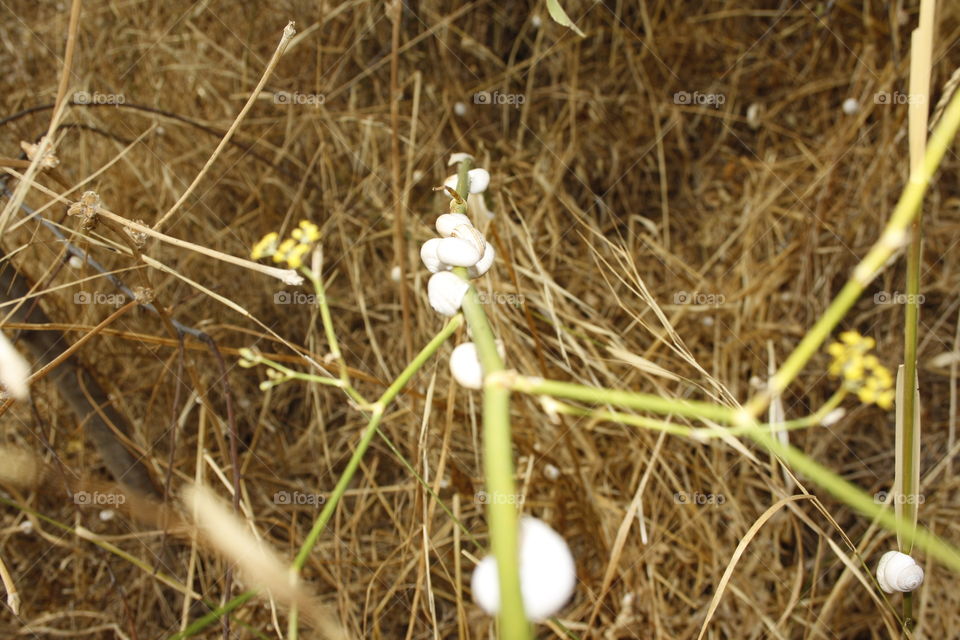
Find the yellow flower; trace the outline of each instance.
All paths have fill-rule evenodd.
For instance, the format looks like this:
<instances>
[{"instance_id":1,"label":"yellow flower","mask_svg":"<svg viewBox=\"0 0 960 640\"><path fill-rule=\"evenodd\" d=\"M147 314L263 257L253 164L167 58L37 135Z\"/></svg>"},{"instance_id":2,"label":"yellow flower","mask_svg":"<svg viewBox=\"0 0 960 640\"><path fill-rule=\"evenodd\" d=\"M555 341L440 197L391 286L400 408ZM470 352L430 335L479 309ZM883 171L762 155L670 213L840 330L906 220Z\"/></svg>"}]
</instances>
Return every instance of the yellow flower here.
<instances>
[{"instance_id":1,"label":"yellow flower","mask_svg":"<svg viewBox=\"0 0 960 640\"><path fill-rule=\"evenodd\" d=\"M281 242L276 252L273 257L273 262L280 263L286 262L287 255L297 243L293 238L288 238Z\"/></svg>"},{"instance_id":2,"label":"yellow flower","mask_svg":"<svg viewBox=\"0 0 960 640\"><path fill-rule=\"evenodd\" d=\"M854 331L847 331L840 334L840 342L835 342L827 347L827 351L833 358L828 370L833 377L842 377L842 384L849 391L856 393L861 402L868 404L875 404L885 409L890 409L894 403L893 376L881 363L875 355L868 353L876 344L873 338L863 336Z\"/></svg>"},{"instance_id":3,"label":"yellow flower","mask_svg":"<svg viewBox=\"0 0 960 640\"><path fill-rule=\"evenodd\" d=\"M275 232L270 233L263 237L254 247L251 254L253 259L258 259L271 256L274 263L285 263L290 267L295 269L302 266L304 258L321 236L319 229L316 225L304 219L299 224L297 228L292 231L290 237L286 238L277 245L279 234Z\"/></svg>"},{"instance_id":4,"label":"yellow flower","mask_svg":"<svg viewBox=\"0 0 960 640\"><path fill-rule=\"evenodd\" d=\"M272 232L267 234L259 241L255 245L251 253L251 257L254 261L272 254L275 249L275 244L278 238L278 232Z\"/></svg>"},{"instance_id":5,"label":"yellow flower","mask_svg":"<svg viewBox=\"0 0 960 640\"><path fill-rule=\"evenodd\" d=\"M303 258L311 249L311 244L298 244L289 251L286 257L287 264L292 268L299 268L303 263Z\"/></svg>"},{"instance_id":6,"label":"yellow flower","mask_svg":"<svg viewBox=\"0 0 960 640\"><path fill-rule=\"evenodd\" d=\"M291 236L303 244L311 244L319 240L321 236L319 229L316 225L306 220L304 220L299 223L299 227L293 231Z\"/></svg>"}]
</instances>

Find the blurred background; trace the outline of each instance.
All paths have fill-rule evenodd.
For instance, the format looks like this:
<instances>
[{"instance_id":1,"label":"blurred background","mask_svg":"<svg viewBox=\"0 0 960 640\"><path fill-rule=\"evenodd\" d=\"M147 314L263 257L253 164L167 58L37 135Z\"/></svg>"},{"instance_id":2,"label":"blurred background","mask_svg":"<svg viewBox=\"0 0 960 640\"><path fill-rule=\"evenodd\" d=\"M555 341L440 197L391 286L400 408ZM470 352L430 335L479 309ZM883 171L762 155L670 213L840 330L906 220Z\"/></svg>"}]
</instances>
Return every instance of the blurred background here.
<instances>
[{"instance_id":1,"label":"blurred background","mask_svg":"<svg viewBox=\"0 0 960 640\"><path fill-rule=\"evenodd\" d=\"M426 301L426 277L418 252L450 198L435 191L450 173L449 155L466 151L493 175L483 206L474 207L474 222L498 248L497 264L479 283L509 366L530 375L726 403L744 400L793 349L875 242L907 178L907 73L917 2L640 2L565 0L564 7L585 38L553 22L542 2L126 2L84 3L68 92L72 102L56 132L58 167L36 181L59 194L88 179L69 199L90 188L113 213L152 225L172 206L200 171L258 84L289 20L298 32L221 156L163 230L173 236L242 258L266 232L287 233L305 218L323 230L323 270L337 333L361 394L376 398L409 360L443 325ZM545 520L571 543L580 580L573 601L538 637L695 638L737 544L767 508L793 491L764 451L725 442L698 443L620 425L546 416L535 398L515 397L513 409L515 453L525 512ZM377 439L303 574L356 638L491 638L493 621L472 603L468 576L486 547L477 393L453 385L448 370L449 344L412 382L382 425L398 452ZM365 420L338 390L292 382L262 393L263 370L237 368L236 348L252 346L310 371L272 332L321 360L329 353L310 292L171 245L150 241L143 251L175 272L149 272L158 300L176 321L207 333L223 351L237 427L244 510L265 540L292 558L354 448ZM887 638L894 616L869 584L849 545L872 564L894 539L825 495L784 509L764 524L739 561L706 638ZM189 337L186 361L196 378L178 373L177 348L156 316L136 309L90 340L78 353L134 427L128 442L173 501L184 484L199 477L226 497L232 471L222 370L205 346ZM184 596L126 560L9 505L0 518L0 554L20 589L20 613L0 612L0 630L35 637L166 638L203 611L182 612ZM71 527L84 526L151 565L161 545L165 571L215 603L224 601L226 561L119 508L113 516L67 499L60 477L109 482L102 460L52 383L1 416L3 439L43 455L52 477L40 489L7 492L21 504ZM959 541L956 465L947 464L949 425L955 420L956 368L934 357L959 349L957 241L960 218L956 155L949 151L925 202L920 339L924 496L920 521L948 540ZM63 62L70 2L0 2L0 142L8 159L47 132ZM63 241L19 210L1 243L10 264L40 288L39 304L73 342L117 309L114 286L89 266L68 263ZM893 476L893 415L848 401L846 417L830 427L792 434L792 443L870 493L889 490ZM842 325L876 338L881 361L893 370L902 357L904 265L897 260L878 277ZM917 599L918 637L953 638L957 625L956 577L932 563ZM35 187L25 201L133 287L142 267L66 216L66 208ZM952 2L938 7L930 112L958 83L960 13ZM787 419L808 415L836 390L825 353L815 358L783 398ZM262 598L237 611L232 637L270 636L285 628ZM424 477L475 538L465 537L410 472L397 452ZM403 282L394 280L396 215L402 216ZM296 505L275 498L282 490L319 498ZM410 327L404 335L400 287L409 295ZM221 637L217 624L198 637Z\"/></svg>"}]
</instances>

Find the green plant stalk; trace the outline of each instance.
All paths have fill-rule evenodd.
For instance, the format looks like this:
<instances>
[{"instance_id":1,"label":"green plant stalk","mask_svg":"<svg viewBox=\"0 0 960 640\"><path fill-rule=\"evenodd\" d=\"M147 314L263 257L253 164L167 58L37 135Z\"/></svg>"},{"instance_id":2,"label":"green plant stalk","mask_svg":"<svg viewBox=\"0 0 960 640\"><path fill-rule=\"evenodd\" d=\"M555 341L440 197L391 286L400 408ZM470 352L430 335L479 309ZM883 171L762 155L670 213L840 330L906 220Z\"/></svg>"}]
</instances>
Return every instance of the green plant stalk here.
<instances>
[{"instance_id":1,"label":"green plant stalk","mask_svg":"<svg viewBox=\"0 0 960 640\"><path fill-rule=\"evenodd\" d=\"M782 392L796 377L858 299L867 285L877 276L893 253L901 248L906 240L906 229L913 219L918 215L927 186L960 127L960 91L957 91L945 109L939 124L932 133L921 165L910 177L881 236L855 269L854 273L817 322L807 333L770 381L768 388L757 394L744 407L751 417L756 418L766 409L773 396ZM914 382L908 378L911 389Z\"/></svg>"},{"instance_id":2,"label":"green plant stalk","mask_svg":"<svg viewBox=\"0 0 960 640\"><path fill-rule=\"evenodd\" d=\"M290 380L298 380L306 382L311 382L339 388L343 388L343 383L342 379L316 375L300 372L257 354L251 362L257 364L263 364L283 374L283 378L276 380L270 380L264 381L272 387L283 383ZM260 383L262 388L264 383Z\"/></svg>"},{"instance_id":3,"label":"green plant stalk","mask_svg":"<svg viewBox=\"0 0 960 640\"><path fill-rule=\"evenodd\" d=\"M899 521L893 513L875 502L874 498L793 447L782 443L770 434L770 425L762 424L739 412L736 416L736 425L726 433L745 436L784 460L792 468L803 474L852 508L876 520L888 530L896 532L954 570L960 571L960 550L944 542L926 529L915 528ZM614 397L609 395L610 390L585 387L549 381L546 387L539 386L538 379L528 379L534 381L530 393L546 393L550 390L566 392L583 398L586 391L592 391L591 399L604 398L608 401ZM508 373L487 382L511 387L511 381L525 380L518 376L512 376ZM625 423L666 431L665 422L655 425L636 420L637 416L622 416L631 419ZM647 408L648 400L643 394L630 394L626 392L618 392L628 395L640 395L640 399L626 405L636 408ZM596 412L617 419L622 415L609 412ZM842 395L835 394L828 402L838 402ZM527 387L521 383L520 387L513 385L514 390L524 391ZM823 411L819 411L813 416L819 416ZM691 434L701 430L691 430Z\"/></svg>"},{"instance_id":4,"label":"green plant stalk","mask_svg":"<svg viewBox=\"0 0 960 640\"><path fill-rule=\"evenodd\" d=\"M386 408L402 390L413 376L439 348L463 323L463 315L458 315L453 317L435 337L423 348L372 406L372 415L352 456L302 545L293 563L294 570L299 572L303 567L324 528L329 521L359 466L362 458L376 434Z\"/></svg>"},{"instance_id":5,"label":"green plant stalk","mask_svg":"<svg viewBox=\"0 0 960 640\"><path fill-rule=\"evenodd\" d=\"M343 473L295 558L292 568L297 573L301 570L343 495L371 441L378 431L378 427L386 408L402 390L413 376L439 348L463 323L463 315L457 315L452 318L436 336L432 339L372 406L372 415L356 449ZM197 621L189 627L191 634L175 636L169 640L175 640L195 634L218 619L217 611L229 612L251 599L258 591L250 590L235 597L220 608ZM296 623L297 614L290 617Z\"/></svg>"},{"instance_id":6,"label":"green plant stalk","mask_svg":"<svg viewBox=\"0 0 960 640\"><path fill-rule=\"evenodd\" d=\"M223 605L211 611L195 621L183 630L170 637L169 640L181 640L196 635L225 615L229 614L244 604L256 595L257 591L251 590L239 595Z\"/></svg>"},{"instance_id":7,"label":"green plant stalk","mask_svg":"<svg viewBox=\"0 0 960 640\"><path fill-rule=\"evenodd\" d=\"M937 559L955 571L960 572L960 550L945 542L925 528L908 526L901 522L891 510L876 502L874 498L793 447L782 443L770 434L758 428L745 433L749 438L786 462L792 469L801 473L849 506L876 521L888 530L898 533L904 538L924 550L928 555Z\"/></svg>"},{"instance_id":8,"label":"green plant stalk","mask_svg":"<svg viewBox=\"0 0 960 640\"><path fill-rule=\"evenodd\" d=\"M846 390L841 388L813 414L797 419L775 424L763 423L756 426L744 425L727 428L715 428L691 427L661 420L619 412L574 406L559 402L548 396L543 397L550 402L543 401L545 411L549 414L553 412L604 421L626 424L682 437L688 437L700 441L730 436L744 436L750 431L759 430L769 431L773 429L780 431L789 431L818 426L831 411L836 408L847 394Z\"/></svg>"},{"instance_id":9,"label":"green plant stalk","mask_svg":"<svg viewBox=\"0 0 960 640\"><path fill-rule=\"evenodd\" d=\"M906 287L907 298L905 307L903 405L903 434L901 444L902 474L900 485L902 496L914 496L918 491L918 487L914 486L914 461L916 453L914 449L915 430L919 427L914 423L915 411L917 372L917 353L919 310L920 268L922 232L920 225L921 211L912 225L912 237L908 252ZM916 521L918 509L917 501L908 498L902 508L902 518L912 527ZM902 552L908 554L912 553L912 544L906 544Z\"/></svg>"},{"instance_id":10,"label":"green plant stalk","mask_svg":"<svg viewBox=\"0 0 960 640\"><path fill-rule=\"evenodd\" d=\"M672 414L688 417L702 417L720 422L729 423L734 421L735 410L705 402L672 399L649 394L602 388L596 388L578 384L533 377L509 374L496 376L495 382L514 391L530 394L539 394L566 398L595 403L601 403L644 410L664 415Z\"/></svg>"},{"instance_id":11,"label":"green plant stalk","mask_svg":"<svg viewBox=\"0 0 960 640\"><path fill-rule=\"evenodd\" d=\"M911 225L911 239L907 256L906 289L907 298L904 311L904 366L901 451L901 476L899 480L900 494L906 497L900 515L904 524L910 527L916 527L919 504L911 498L920 491L914 482L914 461L919 458L919 452L915 451L915 434L919 427L914 420L918 381L917 366L917 354L919 311L920 269L922 238L922 205ZM913 629L913 593L906 592L902 601L902 611L904 623L907 629ZM913 543L903 538L902 552L910 555L913 550Z\"/></svg>"},{"instance_id":12,"label":"green plant stalk","mask_svg":"<svg viewBox=\"0 0 960 640\"><path fill-rule=\"evenodd\" d=\"M594 420L626 424L681 437L693 437L697 430L691 427L660 420L625 413L580 407L559 402L550 397L546 401L542 401L545 410L549 415L553 413L589 418ZM715 430L702 429L707 432L711 433Z\"/></svg>"},{"instance_id":13,"label":"green plant stalk","mask_svg":"<svg viewBox=\"0 0 960 640\"><path fill-rule=\"evenodd\" d=\"M525 640L530 637L530 626L526 619L522 601L519 571L518 515L513 501L491 499L487 506L492 554L496 560L498 570L500 601L499 621L501 637L507 640ZM485 478L488 493L493 496L514 496L517 490L515 485L509 413L510 390L486 379L483 390L483 459ZM475 289L471 286L461 305L471 330L485 376L505 370L497 350L492 332Z\"/></svg>"},{"instance_id":14,"label":"green plant stalk","mask_svg":"<svg viewBox=\"0 0 960 640\"><path fill-rule=\"evenodd\" d=\"M510 418L510 390L493 382L491 376L504 371L504 365L497 350L494 335L475 288L472 283L462 302L462 310L470 329L485 377L483 392L483 463L487 491L493 496L514 496L516 492L514 473ZM519 518L513 501L492 499L487 506L491 549L498 571L500 609L498 616L501 638L508 640L527 640L532 637L531 626L527 620L523 605L519 569ZM454 201L451 212L466 214L471 160L459 162L457 191L463 198ZM459 266L453 270L458 276L469 282L466 269Z\"/></svg>"},{"instance_id":15,"label":"green plant stalk","mask_svg":"<svg viewBox=\"0 0 960 640\"><path fill-rule=\"evenodd\" d=\"M319 538L335 511L348 486L357 470L366 451L376 434L386 408L402 390L413 376L448 338L462 325L463 317L458 315L451 319L441 332L422 350L372 406L372 414L357 447L335 486L293 562L293 570L296 574L302 569ZM288 621L288 640L298 640L298 612L295 605L290 610Z\"/></svg>"},{"instance_id":16,"label":"green plant stalk","mask_svg":"<svg viewBox=\"0 0 960 640\"><path fill-rule=\"evenodd\" d=\"M481 543L473 534L442 500L438 494L432 489L426 481L416 470L386 434L379 430L377 431L380 437L403 465L416 479L423 489L436 501L439 506L451 520L470 541L480 549Z\"/></svg>"},{"instance_id":17,"label":"green plant stalk","mask_svg":"<svg viewBox=\"0 0 960 640\"><path fill-rule=\"evenodd\" d=\"M306 267L301 268L302 273L310 280L316 292L318 305L325 334L332 355L339 365L339 376L345 392L356 402L361 405L365 405L366 401L353 387L350 381L349 373L336 336L324 286L322 280L322 276L319 272L320 259L319 250L315 249L313 264L318 268L318 272Z\"/></svg>"}]
</instances>

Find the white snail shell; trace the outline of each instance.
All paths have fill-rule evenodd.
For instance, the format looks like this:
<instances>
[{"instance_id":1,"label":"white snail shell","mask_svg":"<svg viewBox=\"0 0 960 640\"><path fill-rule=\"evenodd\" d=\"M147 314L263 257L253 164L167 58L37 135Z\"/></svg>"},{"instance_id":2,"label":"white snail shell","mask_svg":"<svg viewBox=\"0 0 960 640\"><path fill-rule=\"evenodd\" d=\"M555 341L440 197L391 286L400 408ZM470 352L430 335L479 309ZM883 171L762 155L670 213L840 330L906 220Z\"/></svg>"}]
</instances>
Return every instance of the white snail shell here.
<instances>
[{"instance_id":1,"label":"white snail shell","mask_svg":"<svg viewBox=\"0 0 960 640\"><path fill-rule=\"evenodd\" d=\"M448 237L452 236L455 229L461 225L471 225L471 221L466 215L457 213L447 213L439 216L436 221L436 229L441 236Z\"/></svg>"},{"instance_id":2,"label":"white snail shell","mask_svg":"<svg viewBox=\"0 0 960 640\"><path fill-rule=\"evenodd\" d=\"M568 546L561 536L541 520L529 516L521 518L520 527L520 572L521 590L525 612L529 620L540 622L553 615L563 607L572 595L576 582L576 572L573 558ZM492 555L484 558L475 568L472 578L472 588L473 596L478 605L490 615L496 614L499 610L500 599L496 560Z\"/></svg>"},{"instance_id":3,"label":"white snail shell","mask_svg":"<svg viewBox=\"0 0 960 640\"><path fill-rule=\"evenodd\" d=\"M486 242L481 232L470 224L463 224L457 226L452 232L451 237L458 238L470 242L477 250L480 257L484 253Z\"/></svg>"},{"instance_id":4,"label":"white snail shell","mask_svg":"<svg viewBox=\"0 0 960 640\"><path fill-rule=\"evenodd\" d=\"M877 568L877 578L880 586L886 593L903 592L912 592L922 584L924 577L924 571L911 556L897 551L888 551L881 558Z\"/></svg>"},{"instance_id":5,"label":"white snail shell","mask_svg":"<svg viewBox=\"0 0 960 640\"><path fill-rule=\"evenodd\" d=\"M476 168L468 171L469 181L469 190L470 194L479 194L484 192L490 184L490 175L487 170L480 168Z\"/></svg>"},{"instance_id":6,"label":"white snail shell","mask_svg":"<svg viewBox=\"0 0 960 640\"><path fill-rule=\"evenodd\" d=\"M450 363L451 372L456 381L462 386L466 388L478 390L482 388L484 375L475 344L471 342L465 342L456 346L451 354Z\"/></svg>"},{"instance_id":7,"label":"white snail shell","mask_svg":"<svg viewBox=\"0 0 960 640\"><path fill-rule=\"evenodd\" d=\"M482 276L489 270L493 263L495 258L495 252L491 243L487 242L485 246L483 255L476 264L468 268L468 273L471 278L476 278Z\"/></svg>"},{"instance_id":8,"label":"white snail shell","mask_svg":"<svg viewBox=\"0 0 960 640\"><path fill-rule=\"evenodd\" d=\"M462 387L478 390L482 388L484 375L476 346L474 342L466 342L456 346L451 354L450 366L453 377ZM495 345L501 359L505 358L505 350L502 340L496 340Z\"/></svg>"},{"instance_id":9,"label":"white snail shell","mask_svg":"<svg viewBox=\"0 0 960 640\"><path fill-rule=\"evenodd\" d=\"M8 339L4 333L0 332L0 384L12 397L23 400L29 396L29 384L28 380L31 373L29 364Z\"/></svg>"},{"instance_id":10,"label":"white snail shell","mask_svg":"<svg viewBox=\"0 0 960 640\"><path fill-rule=\"evenodd\" d=\"M431 273L435 273L449 269L449 265L444 264L437 256L437 249L441 239L437 238L432 238L424 243L421 247L420 254L422 262Z\"/></svg>"},{"instance_id":11,"label":"white snail shell","mask_svg":"<svg viewBox=\"0 0 960 640\"><path fill-rule=\"evenodd\" d=\"M458 238L451 237L441 239L437 247L437 258L443 263L454 266L468 267L476 264L481 259L481 253L472 242Z\"/></svg>"},{"instance_id":12,"label":"white snail shell","mask_svg":"<svg viewBox=\"0 0 960 640\"><path fill-rule=\"evenodd\" d=\"M441 271L432 275L428 283L428 296L431 306L439 313L446 316L454 316L460 308L463 299L469 288L469 284L453 273L448 271Z\"/></svg>"}]
</instances>

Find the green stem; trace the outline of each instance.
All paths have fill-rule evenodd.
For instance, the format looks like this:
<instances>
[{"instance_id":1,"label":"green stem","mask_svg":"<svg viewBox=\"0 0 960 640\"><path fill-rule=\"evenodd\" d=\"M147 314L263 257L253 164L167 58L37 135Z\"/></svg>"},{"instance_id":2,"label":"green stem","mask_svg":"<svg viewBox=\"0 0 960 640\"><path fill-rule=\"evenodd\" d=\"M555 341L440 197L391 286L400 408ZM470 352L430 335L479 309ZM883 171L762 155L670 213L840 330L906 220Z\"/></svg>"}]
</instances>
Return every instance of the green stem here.
<instances>
[{"instance_id":1,"label":"green stem","mask_svg":"<svg viewBox=\"0 0 960 640\"><path fill-rule=\"evenodd\" d=\"M320 513L292 565L296 571L301 570L325 527L329 521L359 466L361 460L374 437L387 407L402 390L413 376L451 335L462 325L463 316L459 315L453 317L441 331L426 345L373 405L372 414L357 447Z\"/></svg>"},{"instance_id":2,"label":"green stem","mask_svg":"<svg viewBox=\"0 0 960 640\"><path fill-rule=\"evenodd\" d=\"M504 371L504 365L496 346L494 335L475 288L472 284L462 302L462 309L475 343L485 377L483 392L483 462L487 491L493 496L516 496L514 473L510 418L510 390L494 382L490 376ZM499 613L500 635L506 640L527 640L531 637L531 627L526 618L522 600L519 566L518 514L513 499L490 499L487 506L491 548L498 570L500 608ZM462 195L462 202L455 201L450 212L466 214L467 209L466 199L469 192L468 172L471 162L467 160L459 162L457 192ZM466 269L461 267L453 271L462 278L469 281Z\"/></svg>"},{"instance_id":3,"label":"green stem","mask_svg":"<svg viewBox=\"0 0 960 640\"><path fill-rule=\"evenodd\" d=\"M373 438L376 434L386 408L403 389L413 376L439 348L463 323L463 315L456 315L444 327L422 350L385 391L376 403L370 405L372 414L359 443L351 458L299 551L292 566L297 573L301 570L347 488ZM219 618L216 611L209 614L189 627L192 633L176 636L170 640L179 640L187 635L194 635ZM257 590L249 590L232 599L217 611L231 611L255 596ZM296 637L297 614L292 609L287 634Z\"/></svg>"},{"instance_id":4,"label":"green stem","mask_svg":"<svg viewBox=\"0 0 960 640\"><path fill-rule=\"evenodd\" d=\"M919 488L915 486L914 461L919 453L914 451L915 431L919 426L914 423L917 380L917 353L919 310L920 266L922 233L920 226L920 212L912 224L912 237L908 252L907 265L904 346L904 368L902 408L903 428L901 443L902 475L900 479L901 494L908 498L902 506L902 516L905 522L912 526L916 524L918 506L916 500L908 499L917 493ZM905 544L902 553L910 554L912 550L911 545Z\"/></svg>"},{"instance_id":5,"label":"green stem","mask_svg":"<svg viewBox=\"0 0 960 640\"><path fill-rule=\"evenodd\" d=\"M544 396L542 402L547 413L555 413L590 418L596 420L626 424L682 437L688 437L700 441L729 436L743 436L752 431L759 430L792 431L820 425L828 414L835 409L847 394L846 390L841 388L822 406L814 413L805 417L775 424L764 423L757 425L741 425L723 429L685 426L663 420L619 412L573 406L555 400L549 396Z\"/></svg>"},{"instance_id":6,"label":"green stem","mask_svg":"<svg viewBox=\"0 0 960 640\"><path fill-rule=\"evenodd\" d=\"M767 407L773 396L782 392L796 377L859 298L865 288L880 272L892 254L903 246L906 239L906 229L918 213L928 184L960 127L960 91L957 91L944 111L940 123L930 137L922 163L911 176L881 236L855 270L851 277L818 321L807 333L771 380L768 388L754 396L744 407L750 416L757 417ZM914 381L908 378L908 388Z\"/></svg>"},{"instance_id":7,"label":"green stem","mask_svg":"<svg viewBox=\"0 0 960 640\"><path fill-rule=\"evenodd\" d=\"M733 422L735 413L732 409L704 402L679 400L641 393L593 387L560 381L546 380L542 378L508 374L496 376L494 382L511 390L529 394L540 394L595 403L602 403L644 410L664 415L672 414L689 417L701 417L726 423Z\"/></svg>"},{"instance_id":8,"label":"green stem","mask_svg":"<svg viewBox=\"0 0 960 640\"><path fill-rule=\"evenodd\" d=\"M325 334L330 348L331 354L338 364L339 368L339 375L344 391L356 402L361 405L365 405L366 401L354 388L351 383L348 370L337 340L321 274L305 266L300 269L311 282L316 292L317 301ZM317 254L314 259L314 265L319 269L320 258Z\"/></svg>"},{"instance_id":9,"label":"green stem","mask_svg":"<svg viewBox=\"0 0 960 640\"><path fill-rule=\"evenodd\" d=\"M746 435L763 447L781 458L793 469L801 473L849 506L867 516L874 519L885 528L901 535L904 539L917 546L955 571L960 571L960 549L946 543L925 528L915 528L902 523L891 510L880 504L871 496L791 446L782 443L770 434L760 429L750 430Z\"/></svg>"}]
</instances>

